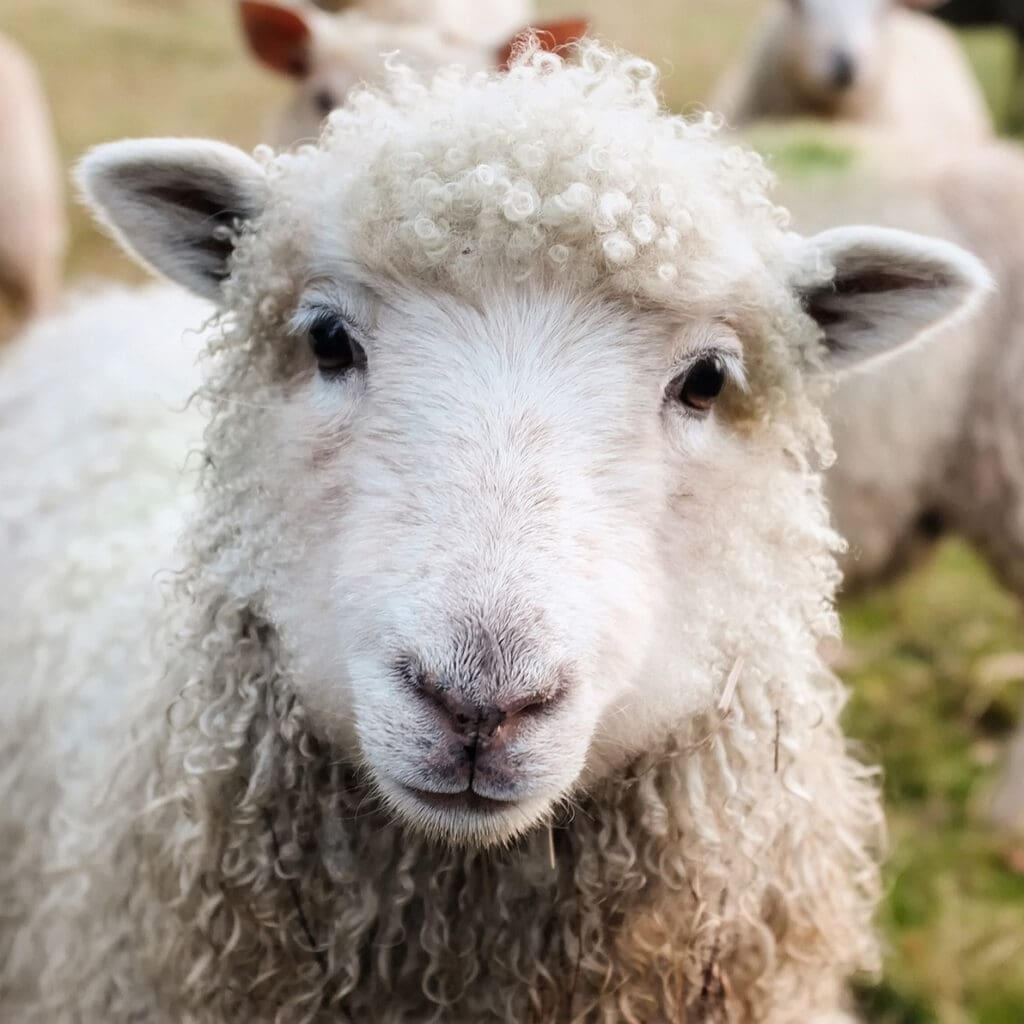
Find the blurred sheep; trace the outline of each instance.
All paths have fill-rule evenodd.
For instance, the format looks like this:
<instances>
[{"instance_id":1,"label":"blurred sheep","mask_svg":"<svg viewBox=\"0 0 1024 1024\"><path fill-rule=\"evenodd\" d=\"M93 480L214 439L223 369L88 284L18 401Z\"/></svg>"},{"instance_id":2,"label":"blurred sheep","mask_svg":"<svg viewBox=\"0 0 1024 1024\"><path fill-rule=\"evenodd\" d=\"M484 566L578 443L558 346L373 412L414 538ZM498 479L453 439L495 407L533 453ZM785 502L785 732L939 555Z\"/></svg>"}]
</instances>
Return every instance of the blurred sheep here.
<instances>
[{"instance_id":1,"label":"blurred sheep","mask_svg":"<svg viewBox=\"0 0 1024 1024\"><path fill-rule=\"evenodd\" d=\"M0 300L9 305L16 316L31 315L51 305L59 286L60 266L66 243L66 229L59 165L47 102L36 73L27 55L10 41L0 35Z\"/></svg>"},{"instance_id":2,"label":"blurred sheep","mask_svg":"<svg viewBox=\"0 0 1024 1024\"><path fill-rule=\"evenodd\" d=\"M759 120L810 115L835 120L846 120L900 131L917 139L978 140L992 134L992 124L981 90L954 35L934 20L903 8L894 0L778 0L766 14L742 66L733 69L718 86L711 105L736 126Z\"/></svg>"},{"instance_id":3,"label":"blurred sheep","mask_svg":"<svg viewBox=\"0 0 1024 1024\"><path fill-rule=\"evenodd\" d=\"M1024 0L906 0L908 5L920 9L932 10L937 17L950 24L967 27L996 26L1006 28L1013 34L1016 44L1016 61L1013 92L1008 113L1011 126L1019 129L1024 123Z\"/></svg>"},{"instance_id":4,"label":"blurred sheep","mask_svg":"<svg viewBox=\"0 0 1024 1024\"><path fill-rule=\"evenodd\" d=\"M456 63L469 70L484 70L505 63L515 36L531 23L532 5L524 0L432 0L426 3L413 3L408 0L373 0L329 5L337 13L270 0L240 0L239 9L243 32L251 52L265 67L296 80L296 93L269 130L268 141L280 147L317 138L324 118L341 103L353 85L379 80L386 54L398 52L403 63L421 72ZM538 25L548 49L579 38L586 30L585 21L573 19Z\"/></svg>"}]
</instances>

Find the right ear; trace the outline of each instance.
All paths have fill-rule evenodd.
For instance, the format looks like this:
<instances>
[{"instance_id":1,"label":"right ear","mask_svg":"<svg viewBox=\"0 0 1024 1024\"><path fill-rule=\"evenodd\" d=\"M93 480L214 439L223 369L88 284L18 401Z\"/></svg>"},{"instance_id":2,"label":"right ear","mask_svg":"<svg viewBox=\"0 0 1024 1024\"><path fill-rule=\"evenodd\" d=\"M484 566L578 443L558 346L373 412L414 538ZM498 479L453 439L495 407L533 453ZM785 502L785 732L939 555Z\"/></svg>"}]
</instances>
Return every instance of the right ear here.
<instances>
[{"instance_id":1,"label":"right ear","mask_svg":"<svg viewBox=\"0 0 1024 1024\"><path fill-rule=\"evenodd\" d=\"M496 51L496 63L499 70L507 71L515 57L535 40L537 45L541 51L558 53L582 38L589 31L589 22L583 18L568 18L560 20L540 23L520 31Z\"/></svg>"},{"instance_id":2,"label":"right ear","mask_svg":"<svg viewBox=\"0 0 1024 1024\"><path fill-rule=\"evenodd\" d=\"M263 211L269 190L264 169L244 152L223 143L201 140L151 139L110 143L93 148L78 165L75 177L85 199L98 220L129 253L145 264L199 295L217 302L222 299L221 285L229 275L231 257L239 230Z\"/></svg>"},{"instance_id":3,"label":"right ear","mask_svg":"<svg viewBox=\"0 0 1024 1024\"><path fill-rule=\"evenodd\" d=\"M238 7L242 28L252 53L259 61L272 70L296 78L305 78L310 71L312 31L309 23L302 13L292 7L263 0L240 0Z\"/></svg>"}]
</instances>

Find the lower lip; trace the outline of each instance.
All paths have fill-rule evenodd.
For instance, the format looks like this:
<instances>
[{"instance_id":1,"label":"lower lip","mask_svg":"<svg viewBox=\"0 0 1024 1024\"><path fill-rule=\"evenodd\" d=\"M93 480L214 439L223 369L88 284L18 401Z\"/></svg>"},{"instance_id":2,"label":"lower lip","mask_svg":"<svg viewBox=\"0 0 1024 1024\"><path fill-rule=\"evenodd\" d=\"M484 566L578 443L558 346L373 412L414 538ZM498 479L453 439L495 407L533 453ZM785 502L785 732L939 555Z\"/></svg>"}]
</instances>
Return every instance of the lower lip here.
<instances>
[{"instance_id":1,"label":"lower lip","mask_svg":"<svg viewBox=\"0 0 1024 1024\"><path fill-rule=\"evenodd\" d=\"M470 790L453 793L440 793L422 790L414 787L403 786L404 790L422 803L437 809L449 810L472 811L485 814L499 814L515 807L515 802L492 799Z\"/></svg>"}]
</instances>

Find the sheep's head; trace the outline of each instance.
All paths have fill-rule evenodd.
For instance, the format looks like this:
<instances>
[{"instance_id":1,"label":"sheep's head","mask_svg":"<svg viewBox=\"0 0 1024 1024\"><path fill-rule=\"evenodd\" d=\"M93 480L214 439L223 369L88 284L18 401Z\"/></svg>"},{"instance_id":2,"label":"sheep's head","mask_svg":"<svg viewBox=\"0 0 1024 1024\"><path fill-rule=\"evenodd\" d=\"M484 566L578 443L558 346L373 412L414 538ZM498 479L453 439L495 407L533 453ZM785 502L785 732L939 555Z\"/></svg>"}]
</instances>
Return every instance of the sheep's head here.
<instances>
[{"instance_id":1,"label":"sheep's head","mask_svg":"<svg viewBox=\"0 0 1024 1024\"><path fill-rule=\"evenodd\" d=\"M378 81L385 72L385 55L400 51L403 62L423 71L458 62L474 70L492 65L492 45L486 40L472 42L463 37L452 36L428 21L388 21L368 16L356 8L333 14L265 0L240 0L239 11L246 40L253 55L266 67L295 81L294 95L279 116L273 131L278 146L317 139L326 116L343 102L349 91L358 84Z\"/></svg>"},{"instance_id":2,"label":"sheep's head","mask_svg":"<svg viewBox=\"0 0 1024 1024\"><path fill-rule=\"evenodd\" d=\"M401 53L401 62L422 72L457 63L472 70L506 65L528 16L528 5L504 4L482 13L475 0L470 0L463 9L449 1L436 5L402 2L374 5L373 17L367 15L358 3L343 4L334 15L273 0L239 0L238 9L242 30L251 53L265 67L294 81L296 87L292 98L277 120L273 138L282 146L316 139L325 119L357 84L378 82L384 75L387 54ZM548 50L563 46L585 34L586 24L580 19L564 19L539 26L541 44Z\"/></svg>"},{"instance_id":3,"label":"sheep's head","mask_svg":"<svg viewBox=\"0 0 1024 1024\"><path fill-rule=\"evenodd\" d=\"M742 657L765 684L814 665L816 636L831 627L832 543L810 458L824 436L811 392L829 364L845 366L894 347L958 309L985 279L975 260L951 245L881 229L844 229L805 240L783 230L758 158L720 143L710 122L690 123L658 111L650 66L583 45L576 64L536 54L506 75L445 75L428 84L401 78L387 94L366 93L338 112L320 146L260 162L217 143L162 140L102 146L85 161L79 179L104 220L141 259L228 309L220 363L215 499L230 506L223 544L239 548L210 569L257 598L282 638L295 688L317 732L363 766L403 819L455 841L499 842L542 822L560 799L672 736L719 699L726 678Z\"/></svg>"},{"instance_id":4,"label":"sheep's head","mask_svg":"<svg viewBox=\"0 0 1024 1024\"><path fill-rule=\"evenodd\" d=\"M875 90L885 61L885 18L890 9L899 4L899 0L786 0L786 10L778 28L784 34L783 45L790 73L808 100L826 112L857 105Z\"/></svg>"}]
</instances>

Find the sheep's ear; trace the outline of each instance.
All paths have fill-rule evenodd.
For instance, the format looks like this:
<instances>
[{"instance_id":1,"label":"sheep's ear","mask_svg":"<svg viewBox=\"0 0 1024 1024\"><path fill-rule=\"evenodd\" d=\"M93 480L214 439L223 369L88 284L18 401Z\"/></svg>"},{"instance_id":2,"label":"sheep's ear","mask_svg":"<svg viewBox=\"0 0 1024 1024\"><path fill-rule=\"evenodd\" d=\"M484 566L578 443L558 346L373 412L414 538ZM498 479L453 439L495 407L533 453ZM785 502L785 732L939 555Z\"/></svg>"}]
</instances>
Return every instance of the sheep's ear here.
<instances>
[{"instance_id":1,"label":"sheep's ear","mask_svg":"<svg viewBox=\"0 0 1024 1024\"><path fill-rule=\"evenodd\" d=\"M76 178L85 199L98 219L124 248L143 263L198 294L216 301L221 298L221 284L229 276L229 265L238 231L264 209L268 190L265 172L251 157L226 144L200 140L153 139L105 144L92 149L77 167Z\"/></svg>"},{"instance_id":2,"label":"sheep's ear","mask_svg":"<svg viewBox=\"0 0 1024 1024\"><path fill-rule=\"evenodd\" d=\"M292 7L262 0L240 0L238 7L243 31L253 56L271 70L297 78L304 78L310 72L312 31L309 23L301 12Z\"/></svg>"},{"instance_id":3,"label":"sheep's ear","mask_svg":"<svg viewBox=\"0 0 1024 1024\"><path fill-rule=\"evenodd\" d=\"M527 50L534 39L540 50L557 53L581 39L589 31L589 22L583 18L568 18L560 20L540 23L522 30L496 50L496 64L500 70L507 70L519 54Z\"/></svg>"},{"instance_id":4,"label":"sheep's ear","mask_svg":"<svg viewBox=\"0 0 1024 1024\"><path fill-rule=\"evenodd\" d=\"M991 279L979 259L952 243L901 231L868 227L850 227L828 230L803 242L832 272L826 283L799 291L804 310L822 327L829 368L841 371L894 351L950 317L968 314L991 287Z\"/></svg>"}]
</instances>

